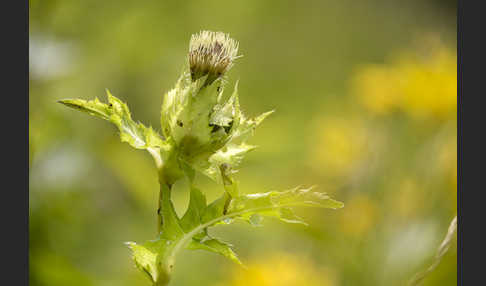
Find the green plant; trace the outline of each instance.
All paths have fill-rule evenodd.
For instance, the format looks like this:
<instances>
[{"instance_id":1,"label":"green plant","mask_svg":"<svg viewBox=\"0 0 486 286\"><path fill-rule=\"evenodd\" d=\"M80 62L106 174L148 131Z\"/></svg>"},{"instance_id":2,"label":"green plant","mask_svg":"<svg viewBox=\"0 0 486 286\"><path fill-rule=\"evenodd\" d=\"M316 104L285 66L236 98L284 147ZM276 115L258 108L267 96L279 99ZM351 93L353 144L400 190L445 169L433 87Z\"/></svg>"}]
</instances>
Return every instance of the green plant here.
<instances>
[{"instance_id":1,"label":"green plant","mask_svg":"<svg viewBox=\"0 0 486 286\"><path fill-rule=\"evenodd\" d=\"M298 206L310 206L336 209L343 207L342 203L331 199L324 193L314 192L310 189L297 188L280 192L275 191L252 194L240 194L233 173L245 154L256 147L245 143L257 126L272 112L268 112L252 119L246 118L240 109L236 84L232 94L228 99L222 95L226 83L224 76L237 58L238 43L224 33L204 31L191 37L187 64L175 87L165 94L161 112L162 134L133 120L127 105L107 91L108 103L103 103L96 98L90 101L79 99L62 99L60 103L109 121L118 127L122 141L128 143L134 148L147 150L153 156L158 172L160 184L157 235L156 239L142 244L131 242L127 243L133 253L133 257L138 268L147 275L154 285L168 285L177 252L182 248L207 250L221 254L240 264L240 262L230 245L209 235L208 228L217 224L229 224L236 219L242 219L253 225L259 224L263 216L275 217L285 222L294 223L304 223L301 219L294 214L291 207ZM182 217L178 217L170 197L173 184L184 177L188 178L190 185L190 199L188 208ZM204 193L195 186L194 180L196 172L206 175L223 186L223 193L219 199L207 204Z\"/></svg>"}]
</instances>

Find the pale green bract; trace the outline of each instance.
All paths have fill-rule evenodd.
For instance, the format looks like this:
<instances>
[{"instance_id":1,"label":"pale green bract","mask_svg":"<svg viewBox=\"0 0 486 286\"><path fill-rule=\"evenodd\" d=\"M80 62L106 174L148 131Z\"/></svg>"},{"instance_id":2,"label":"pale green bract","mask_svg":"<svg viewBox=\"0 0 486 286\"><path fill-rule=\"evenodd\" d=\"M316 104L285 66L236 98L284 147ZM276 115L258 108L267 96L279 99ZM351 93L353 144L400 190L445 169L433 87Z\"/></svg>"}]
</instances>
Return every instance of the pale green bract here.
<instances>
[{"instance_id":1,"label":"pale green bract","mask_svg":"<svg viewBox=\"0 0 486 286\"><path fill-rule=\"evenodd\" d=\"M158 235L156 239L140 244L128 241L136 266L149 278L153 285L168 285L176 255L182 249L201 249L220 254L241 265L241 263L230 244L213 237L208 232L208 228L218 224L229 224L236 220L242 220L259 227L264 217L273 217L285 222L305 224L293 211L292 207L305 206L335 209L343 207L342 203L332 199L324 193L315 192L311 189L297 188L280 192L275 191L253 194L240 194L237 181L232 177L244 156L257 147L246 143L256 128L272 111L264 113L254 118L247 118L240 109L237 83L229 99L223 96L225 81L222 75L218 76L218 71L226 71L232 64L229 60L236 59L237 46L225 36L211 32L204 32L197 36L194 42L199 47L193 47L192 66L184 71L173 89L165 94L161 112L162 136L153 129L133 120L127 105L107 91L108 103L104 103L98 100L67 99L58 101L67 106L111 122L118 128L121 140L138 149L145 149L153 156L158 171L160 186L158 216ZM190 181L190 203L182 218L177 215L170 197L172 184L185 177ZM197 171L223 186L224 191L221 197L208 204L204 193L195 186L194 178ZM209 70L206 74L206 65L213 62L207 60L207 53L215 53L219 69ZM224 50L229 54L223 54L220 45L231 45Z\"/></svg>"}]
</instances>

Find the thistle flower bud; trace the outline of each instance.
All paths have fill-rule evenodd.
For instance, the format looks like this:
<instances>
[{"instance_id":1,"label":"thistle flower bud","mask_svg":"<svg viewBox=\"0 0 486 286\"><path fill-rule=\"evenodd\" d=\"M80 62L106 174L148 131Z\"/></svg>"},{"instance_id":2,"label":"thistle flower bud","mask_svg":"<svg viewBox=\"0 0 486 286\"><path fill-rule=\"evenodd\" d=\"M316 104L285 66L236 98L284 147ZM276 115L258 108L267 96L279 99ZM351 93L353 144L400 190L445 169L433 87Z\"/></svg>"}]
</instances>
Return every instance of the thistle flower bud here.
<instances>
[{"instance_id":1,"label":"thistle flower bud","mask_svg":"<svg viewBox=\"0 0 486 286\"><path fill-rule=\"evenodd\" d=\"M223 75L232 67L234 59L237 59L238 42L231 38L228 35L221 32L202 31L198 34L192 35L189 46L189 52L188 57L191 76L193 81L206 75L208 76L207 83L210 84L216 79Z\"/></svg>"}]
</instances>

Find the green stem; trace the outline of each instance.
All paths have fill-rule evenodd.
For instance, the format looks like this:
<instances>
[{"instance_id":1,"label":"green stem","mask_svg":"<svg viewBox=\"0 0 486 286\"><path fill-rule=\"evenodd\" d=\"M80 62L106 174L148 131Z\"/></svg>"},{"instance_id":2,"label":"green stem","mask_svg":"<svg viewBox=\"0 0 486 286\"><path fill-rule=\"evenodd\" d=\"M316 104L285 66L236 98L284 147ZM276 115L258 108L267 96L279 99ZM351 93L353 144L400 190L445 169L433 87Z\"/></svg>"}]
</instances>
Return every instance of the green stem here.
<instances>
[{"instance_id":1,"label":"green stem","mask_svg":"<svg viewBox=\"0 0 486 286\"><path fill-rule=\"evenodd\" d=\"M162 208L161 202L163 195L164 197L163 191L162 184L165 184L165 180L163 175L162 173L163 167L163 163L160 155L160 151L157 149L153 148L149 148L147 149L152 156L155 162L158 172L160 186L158 202L157 213L158 220L157 225L157 235L159 235L161 230L162 223L163 223L161 206Z\"/></svg>"},{"instance_id":2,"label":"green stem","mask_svg":"<svg viewBox=\"0 0 486 286\"><path fill-rule=\"evenodd\" d=\"M171 207L170 199L171 189L172 185L166 182L163 172L163 167L159 171L159 180L160 188L159 193L157 213L158 219L157 234L160 235L164 221L164 217L168 217L171 213Z\"/></svg>"},{"instance_id":3,"label":"green stem","mask_svg":"<svg viewBox=\"0 0 486 286\"><path fill-rule=\"evenodd\" d=\"M175 212L172 205L170 201L171 185L167 183L164 178L161 171L159 174L159 181L160 185L158 205L157 214L158 217L157 234L159 237L163 235L162 232L165 223L169 227L173 220L173 216ZM171 271L173 266L173 259L161 259L166 262L158 266L162 268L158 269L159 275L157 281L154 281L153 286L165 286L169 285Z\"/></svg>"},{"instance_id":4,"label":"green stem","mask_svg":"<svg viewBox=\"0 0 486 286\"><path fill-rule=\"evenodd\" d=\"M161 202L163 195L163 191L162 187L160 187L159 194L158 202L157 215L158 219L157 224L157 235L160 235L161 230L163 222L163 220L161 208L162 204Z\"/></svg>"}]
</instances>

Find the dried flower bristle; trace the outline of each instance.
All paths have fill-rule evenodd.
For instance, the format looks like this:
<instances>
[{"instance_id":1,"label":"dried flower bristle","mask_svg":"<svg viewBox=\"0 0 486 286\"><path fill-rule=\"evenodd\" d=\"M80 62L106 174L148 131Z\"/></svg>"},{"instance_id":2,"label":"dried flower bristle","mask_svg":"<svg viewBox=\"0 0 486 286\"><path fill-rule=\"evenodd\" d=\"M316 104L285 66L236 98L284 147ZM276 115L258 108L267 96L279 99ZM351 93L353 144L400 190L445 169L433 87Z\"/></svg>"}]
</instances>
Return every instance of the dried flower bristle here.
<instances>
[{"instance_id":1,"label":"dried flower bristle","mask_svg":"<svg viewBox=\"0 0 486 286\"><path fill-rule=\"evenodd\" d=\"M237 58L238 42L231 38L228 35L221 32L201 31L200 33L192 35L190 42L188 57L192 80L195 80L203 76L208 75L209 84L217 78L225 74L233 65L233 60Z\"/></svg>"}]
</instances>

